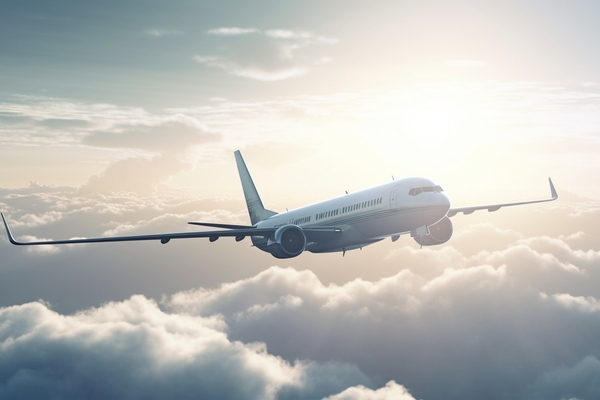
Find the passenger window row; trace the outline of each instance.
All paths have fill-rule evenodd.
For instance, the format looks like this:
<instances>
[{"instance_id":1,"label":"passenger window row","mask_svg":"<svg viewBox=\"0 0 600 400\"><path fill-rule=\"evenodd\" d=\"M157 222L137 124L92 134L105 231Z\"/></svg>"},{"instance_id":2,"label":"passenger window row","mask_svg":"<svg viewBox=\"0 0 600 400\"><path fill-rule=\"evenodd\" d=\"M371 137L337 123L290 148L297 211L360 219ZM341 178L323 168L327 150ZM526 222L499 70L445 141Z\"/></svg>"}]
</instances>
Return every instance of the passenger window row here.
<instances>
[{"instance_id":1,"label":"passenger window row","mask_svg":"<svg viewBox=\"0 0 600 400\"><path fill-rule=\"evenodd\" d=\"M358 203L345 207L317 214L315 219L317 220L351 212L356 210L365 208L381 204L384 198L380 197L380 198L375 199Z\"/></svg>"},{"instance_id":2,"label":"passenger window row","mask_svg":"<svg viewBox=\"0 0 600 400\"><path fill-rule=\"evenodd\" d=\"M297 219L294 219L289 221L289 224L298 225L305 223L310 222L311 218L310 216L301 218Z\"/></svg>"}]
</instances>

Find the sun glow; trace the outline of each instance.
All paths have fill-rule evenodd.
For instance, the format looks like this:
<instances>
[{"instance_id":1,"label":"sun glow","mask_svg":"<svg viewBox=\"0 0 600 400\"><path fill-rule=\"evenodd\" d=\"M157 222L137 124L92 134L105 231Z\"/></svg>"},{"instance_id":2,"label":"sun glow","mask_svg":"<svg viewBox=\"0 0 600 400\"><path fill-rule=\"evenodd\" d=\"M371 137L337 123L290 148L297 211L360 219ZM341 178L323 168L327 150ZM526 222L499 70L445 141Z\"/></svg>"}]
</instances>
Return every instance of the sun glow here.
<instances>
[{"instance_id":1,"label":"sun glow","mask_svg":"<svg viewBox=\"0 0 600 400\"><path fill-rule=\"evenodd\" d=\"M465 124L466 111L458 105L454 105L445 101L424 101L413 104L400 104L394 107L390 107L376 117L371 125L375 146L383 156L397 160L400 155L409 162L422 162L425 158L428 165L440 166L451 162L461 155L468 146L465 146L465 135L470 136L469 132Z\"/></svg>"},{"instance_id":2,"label":"sun glow","mask_svg":"<svg viewBox=\"0 0 600 400\"><path fill-rule=\"evenodd\" d=\"M436 146L449 140L458 123L458 111L443 103L429 103L427 104L419 104L406 109L403 116L405 121L403 127L406 131L406 133L410 135L427 146Z\"/></svg>"}]
</instances>

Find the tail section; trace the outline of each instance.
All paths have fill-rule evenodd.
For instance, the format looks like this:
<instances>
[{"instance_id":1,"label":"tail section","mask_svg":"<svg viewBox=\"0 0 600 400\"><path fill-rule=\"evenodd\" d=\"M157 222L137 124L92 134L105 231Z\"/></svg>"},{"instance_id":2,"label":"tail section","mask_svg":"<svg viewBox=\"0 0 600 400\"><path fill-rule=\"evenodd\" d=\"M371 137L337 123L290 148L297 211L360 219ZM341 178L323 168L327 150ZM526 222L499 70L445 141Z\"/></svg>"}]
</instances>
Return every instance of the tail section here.
<instances>
[{"instance_id":1,"label":"tail section","mask_svg":"<svg viewBox=\"0 0 600 400\"><path fill-rule=\"evenodd\" d=\"M239 174L252 225L253 225L278 213L265 209L248 170L239 150L234 153Z\"/></svg>"}]
</instances>

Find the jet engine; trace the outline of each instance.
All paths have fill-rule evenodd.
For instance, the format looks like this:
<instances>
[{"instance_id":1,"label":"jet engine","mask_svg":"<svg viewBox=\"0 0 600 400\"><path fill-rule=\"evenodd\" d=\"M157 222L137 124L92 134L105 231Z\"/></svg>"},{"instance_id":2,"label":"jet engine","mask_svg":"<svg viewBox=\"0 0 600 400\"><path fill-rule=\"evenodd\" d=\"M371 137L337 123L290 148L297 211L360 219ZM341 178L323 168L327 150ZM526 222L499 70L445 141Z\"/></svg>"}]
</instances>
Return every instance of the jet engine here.
<instances>
[{"instance_id":1,"label":"jet engine","mask_svg":"<svg viewBox=\"0 0 600 400\"><path fill-rule=\"evenodd\" d=\"M451 221L447 216L442 219L435 224L429 227L429 234L427 235L414 237L415 241L419 244L423 246L429 246L442 244L448 241L451 237L453 233L453 226Z\"/></svg>"},{"instance_id":2,"label":"jet engine","mask_svg":"<svg viewBox=\"0 0 600 400\"><path fill-rule=\"evenodd\" d=\"M305 250L307 242L306 237L302 229L295 225L285 225L276 230L274 234L274 243L269 250L274 257L282 259L295 257L301 254Z\"/></svg>"}]
</instances>

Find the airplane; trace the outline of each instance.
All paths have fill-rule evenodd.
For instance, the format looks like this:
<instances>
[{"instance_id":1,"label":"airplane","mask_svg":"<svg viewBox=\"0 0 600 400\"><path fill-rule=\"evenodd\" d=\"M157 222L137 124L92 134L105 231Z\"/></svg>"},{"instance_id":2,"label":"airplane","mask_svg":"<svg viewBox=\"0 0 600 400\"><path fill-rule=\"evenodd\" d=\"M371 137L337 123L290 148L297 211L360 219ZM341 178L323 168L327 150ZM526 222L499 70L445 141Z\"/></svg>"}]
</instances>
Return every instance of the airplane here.
<instances>
[{"instance_id":1,"label":"airplane","mask_svg":"<svg viewBox=\"0 0 600 400\"><path fill-rule=\"evenodd\" d=\"M279 213L264 208L263 204L239 149L234 154L252 226L202 222L188 222L193 225L216 228L220 230L145 235L23 242L14 239L4 214L1 214L10 243L18 246L158 240L164 245L173 239L206 238L212 243L221 237L234 237L238 242L249 236L254 246L280 259L293 258L307 251L314 253L346 252L364 247L390 237L394 242L402 235L409 234L420 246L431 246L446 243L453 235L453 225L450 218L460 213L467 215L479 210L496 211L503 207L555 201L558 196L551 179L548 178L552 197L546 199L466 207L452 208L450 199L439 185L428 179L417 177L409 177L292 210Z\"/></svg>"}]
</instances>

